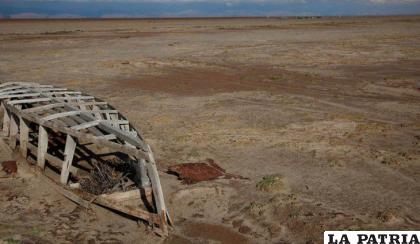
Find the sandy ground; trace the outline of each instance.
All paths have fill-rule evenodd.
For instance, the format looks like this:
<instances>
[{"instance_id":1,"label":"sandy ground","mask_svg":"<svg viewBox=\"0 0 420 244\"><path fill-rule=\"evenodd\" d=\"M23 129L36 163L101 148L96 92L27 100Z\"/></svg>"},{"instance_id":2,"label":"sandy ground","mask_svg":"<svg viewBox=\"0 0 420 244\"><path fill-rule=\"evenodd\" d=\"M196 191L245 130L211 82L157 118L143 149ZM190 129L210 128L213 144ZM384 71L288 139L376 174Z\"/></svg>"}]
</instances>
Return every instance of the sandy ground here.
<instances>
[{"instance_id":1,"label":"sandy ground","mask_svg":"<svg viewBox=\"0 0 420 244\"><path fill-rule=\"evenodd\" d=\"M0 81L32 81L78 89L109 101L129 118L152 146L156 154L167 203L176 224L167 239L157 237L142 224L98 207L90 211L83 210L46 187L40 178L32 174L21 164L16 179L0 179L0 236L6 243L18 240L36 240L40 242L107 243L320 243L324 230L416 230L420 227L420 17L380 17L376 18L282 19L263 19L72 21L0 21ZM230 173L249 178L249 180L226 179L183 185L175 176L164 173L171 164L197 162L208 158L213 159ZM1 159L14 158L3 143Z\"/></svg>"}]
</instances>

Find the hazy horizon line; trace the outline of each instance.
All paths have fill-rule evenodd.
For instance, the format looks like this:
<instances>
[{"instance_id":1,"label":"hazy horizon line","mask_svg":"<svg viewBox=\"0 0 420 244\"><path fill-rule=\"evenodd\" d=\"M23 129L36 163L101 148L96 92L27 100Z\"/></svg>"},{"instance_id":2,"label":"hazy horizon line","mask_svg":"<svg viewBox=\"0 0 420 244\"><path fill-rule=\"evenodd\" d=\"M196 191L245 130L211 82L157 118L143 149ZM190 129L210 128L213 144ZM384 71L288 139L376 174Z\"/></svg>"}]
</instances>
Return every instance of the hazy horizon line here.
<instances>
[{"instance_id":1,"label":"hazy horizon line","mask_svg":"<svg viewBox=\"0 0 420 244\"><path fill-rule=\"evenodd\" d=\"M135 20L162 19L227 19L238 18L236 19L245 18L334 18L357 17L406 17L413 16L411 17L419 16L420 18L420 14L374 14L366 15L350 14L348 15L245 15L239 16L235 15L229 16L230 15L222 16L167 16L145 17L126 17L122 16L118 17L82 17L84 16L76 17L53 17L21 18L12 18L4 16L0 20L63 20L120 20L131 19Z\"/></svg>"}]
</instances>

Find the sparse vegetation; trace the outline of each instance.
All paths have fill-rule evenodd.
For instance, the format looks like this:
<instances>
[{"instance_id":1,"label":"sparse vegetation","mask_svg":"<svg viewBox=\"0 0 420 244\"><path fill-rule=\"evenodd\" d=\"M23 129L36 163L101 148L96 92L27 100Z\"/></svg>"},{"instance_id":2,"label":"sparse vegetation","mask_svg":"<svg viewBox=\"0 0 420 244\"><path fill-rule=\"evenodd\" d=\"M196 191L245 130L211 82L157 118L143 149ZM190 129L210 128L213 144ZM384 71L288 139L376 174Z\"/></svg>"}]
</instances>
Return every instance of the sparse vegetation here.
<instances>
[{"instance_id":1,"label":"sparse vegetation","mask_svg":"<svg viewBox=\"0 0 420 244\"><path fill-rule=\"evenodd\" d=\"M265 176L261 181L257 183L256 187L261 191L268 192L278 192L284 189L284 185L282 181L282 177L279 175L268 175L270 176Z\"/></svg>"},{"instance_id":2,"label":"sparse vegetation","mask_svg":"<svg viewBox=\"0 0 420 244\"><path fill-rule=\"evenodd\" d=\"M6 238L8 239L4 239L4 243L11 244L17 244L21 243L21 241L13 239L14 238Z\"/></svg>"}]
</instances>

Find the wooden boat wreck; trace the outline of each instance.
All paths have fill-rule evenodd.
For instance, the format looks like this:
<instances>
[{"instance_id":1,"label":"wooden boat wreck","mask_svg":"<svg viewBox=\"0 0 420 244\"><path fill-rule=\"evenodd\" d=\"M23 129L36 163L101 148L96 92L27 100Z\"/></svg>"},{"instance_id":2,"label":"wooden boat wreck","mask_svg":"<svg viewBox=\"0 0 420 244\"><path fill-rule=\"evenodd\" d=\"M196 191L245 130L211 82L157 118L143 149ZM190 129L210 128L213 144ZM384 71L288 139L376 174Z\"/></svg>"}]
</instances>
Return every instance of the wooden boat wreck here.
<instances>
[{"instance_id":1,"label":"wooden boat wreck","mask_svg":"<svg viewBox=\"0 0 420 244\"><path fill-rule=\"evenodd\" d=\"M150 147L141 136L139 132L127 121L125 117L106 102L78 91L73 91L63 88L33 83L14 82L0 83L0 100L3 113L3 135L8 141L12 149L19 148L21 155L48 179L56 189L68 198L86 207L93 203L106 207L147 222L157 234L166 235L171 221L166 206L153 154Z\"/></svg>"}]
</instances>

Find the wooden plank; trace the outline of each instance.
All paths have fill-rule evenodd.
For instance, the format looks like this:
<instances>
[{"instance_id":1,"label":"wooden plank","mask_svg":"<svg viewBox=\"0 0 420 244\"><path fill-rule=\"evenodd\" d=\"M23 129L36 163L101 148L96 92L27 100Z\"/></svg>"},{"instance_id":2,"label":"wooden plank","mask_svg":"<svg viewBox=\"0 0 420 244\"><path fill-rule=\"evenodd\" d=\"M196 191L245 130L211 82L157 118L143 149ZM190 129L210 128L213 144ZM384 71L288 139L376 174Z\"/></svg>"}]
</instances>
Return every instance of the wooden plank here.
<instances>
[{"instance_id":1,"label":"wooden plank","mask_svg":"<svg viewBox=\"0 0 420 244\"><path fill-rule=\"evenodd\" d=\"M69 190L58 187L55 189L58 191L64 196L70 200L82 206L87 209L89 209L91 204L90 201L88 201L80 197L76 194Z\"/></svg>"},{"instance_id":2,"label":"wooden plank","mask_svg":"<svg viewBox=\"0 0 420 244\"><path fill-rule=\"evenodd\" d=\"M71 102L67 103L63 102L57 102L59 103L48 104L25 109L23 111L30 113L43 111L46 110L55 108L59 107L63 107L67 104L72 105L78 105L81 103L75 102ZM89 102L79 101L84 103L82 104L86 106L97 105L105 105L108 103L104 102Z\"/></svg>"},{"instance_id":3,"label":"wooden plank","mask_svg":"<svg viewBox=\"0 0 420 244\"><path fill-rule=\"evenodd\" d=\"M51 87L43 87L39 88L31 88L34 89L36 91L45 92L60 91L66 91L69 89L65 88Z\"/></svg>"},{"instance_id":4,"label":"wooden plank","mask_svg":"<svg viewBox=\"0 0 420 244\"><path fill-rule=\"evenodd\" d=\"M105 105L109 104L107 102L91 101L76 101L72 102L69 102L66 104L71 105L77 105L77 106L81 104L85 105L86 106L101 105Z\"/></svg>"},{"instance_id":5,"label":"wooden plank","mask_svg":"<svg viewBox=\"0 0 420 244\"><path fill-rule=\"evenodd\" d=\"M95 121L91 121L80 124L70 127L71 129L76 130L80 130L88 128L94 126L98 125L100 122L100 120L93 120Z\"/></svg>"},{"instance_id":6,"label":"wooden plank","mask_svg":"<svg viewBox=\"0 0 420 244\"><path fill-rule=\"evenodd\" d=\"M76 183L69 183L69 188L74 189L80 189L80 183L78 182Z\"/></svg>"},{"instance_id":7,"label":"wooden plank","mask_svg":"<svg viewBox=\"0 0 420 244\"><path fill-rule=\"evenodd\" d=\"M0 96L9 95L19 93L31 91L29 89L25 88L26 89L11 90L3 92L0 92Z\"/></svg>"},{"instance_id":8,"label":"wooden plank","mask_svg":"<svg viewBox=\"0 0 420 244\"><path fill-rule=\"evenodd\" d=\"M40 93L28 93L24 94L18 94L4 95L0 96L0 99L7 99L14 98L29 97L40 96Z\"/></svg>"},{"instance_id":9,"label":"wooden plank","mask_svg":"<svg viewBox=\"0 0 420 244\"><path fill-rule=\"evenodd\" d=\"M65 157L64 162L63 160L63 165L61 170L60 181L62 184L66 185L68 180L69 175L69 171L72 164L74 153L76 148L76 144L75 140L71 136L67 135L64 153Z\"/></svg>"},{"instance_id":10,"label":"wooden plank","mask_svg":"<svg viewBox=\"0 0 420 244\"><path fill-rule=\"evenodd\" d=\"M143 159L139 159L138 162L138 168L136 173L139 175L140 175L140 181L141 187L145 189L151 186L151 184L150 179L147 174L146 161Z\"/></svg>"},{"instance_id":11,"label":"wooden plank","mask_svg":"<svg viewBox=\"0 0 420 244\"><path fill-rule=\"evenodd\" d=\"M94 203L103 206L119 211L138 218L142 219L151 223L160 225L160 224L157 217L152 217L156 215L154 214L149 212L138 208L135 208L127 206L120 202L114 201L100 197L99 197L95 199Z\"/></svg>"},{"instance_id":12,"label":"wooden plank","mask_svg":"<svg viewBox=\"0 0 420 244\"><path fill-rule=\"evenodd\" d=\"M101 114L109 113L113 113L118 114L118 111L116 110L103 110L97 109L99 110L84 110L84 112L89 112L94 114L95 113L103 113Z\"/></svg>"},{"instance_id":13,"label":"wooden plank","mask_svg":"<svg viewBox=\"0 0 420 244\"><path fill-rule=\"evenodd\" d=\"M51 98L37 98L33 99L28 99L18 100L8 101L7 104L10 105L15 105L20 104L31 103L42 102L51 101Z\"/></svg>"},{"instance_id":14,"label":"wooden plank","mask_svg":"<svg viewBox=\"0 0 420 244\"><path fill-rule=\"evenodd\" d=\"M20 144L20 150L22 157L26 159L28 150L27 146L29 142L29 129L28 124L21 116L20 119L20 127L19 125L20 133L19 132L20 138L19 140Z\"/></svg>"},{"instance_id":15,"label":"wooden plank","mask_svg":"<svg viewBox=\"0 0 420 244\"><path fill-rule=\"evenodd\" d=\"M92 96L70 96L66 97L54 97L54 99L61 100L83 100L94 99L94 97Z\"/></svg>"},{"instance_id":16,"label":"wooden plank","mask_svg":"<svg viewBox=\"0 0 420 244\"><path fill-rule=\"evenodd\" d=\"M48 143L48 135L46 129L42 126L40 124L39 128L38 139L38 143L37 162L38 166L42 169L44 169L45 165L45 154L47 153Z\"/></svg>"},{"instance_id":17,"label":"wooden plank","mask_svg":"<svg viewBox=\"0 0 420 244\"><path fill-rule=\"evenodd\" d=\"M111 140L117 139L117 137L113 134L107 134L109 135L96 136L96 139L100 139Z\"/></svg>"},{"instance_id":18,"label":"wooden plank","mask_svg":"<svg viewBox=\"0 0 420 244\"><path fill-rule=\"evenodd\" d=\"M50 104L39 106L34 107L30 108L24 109L21 111L28 113L34 113L38 112L55 108L62 107L63 107L65 103L53 103L51 104Z\"/></svg>"},{"instance_id":19,"label":"wooden plank","mask_svg":"<svg viewBox=\"0 0 420 244\"><path fill-rule=\"evenodd\" d=\"M47 121L64 117L72 116L77 115L78 115L83 111L74 110L76 111L69 111L57 113L41 118L41 121Z\"/></svg>"},{"instance_id":20,"label":"wooden plank","mask_svg":"<svg viewBox=\"0 0 420 244\"><path fill-rule=\"evenodd\" d=\"M166 223L170 222L170 218L167 216L166 205L165 207L164 197L156 165L154 157L150 146L148 145L147 145L149 157L150 162L146 164L146 166L148 170L148 174L150 178L152 185L153 193L155 201L157 212L160 217L161 222L161 226L160 226L164 233L167 233L167 227Z\"/></svg>"},{"instance_id":21,"label":"wooden plank","mask_svg":"<svg viewBox=\"0 0 420 244\"><path fill-rule=\"evenodd\" d=\"M0 92L4 92L6 91L18 89L25 88L41 89L42 88L51 88L54 86L48 85L40 85L35 83L21 82L10 82L6 83L0 84ZM10 87L7 87L8 86Z\"/></svg>"},{"instance_id":22,"label":"wooden plank","mask_svg":"<svg viewBox=\"0 0 420 244\"><path fill-rule=\"evenodd\" d=\"M137 199L141 199L141 194L140 189L135 189L133 190L132 190L124 192L116 192L108 194L104 194L100 195L101 197L105 199L119 202L128 200ZM147 188L146 194L152 194L151 189L149 188Z\"/></svg>"},{"instance_id":23,"label":"wooden plank","mask_svg":"<svg viewBox=\"0 0 420 244\"><path fill-rule=\"evenodd\" d=\"M4 83L0 83L0 88L6 87L7 86L14 85L18 82L6 82Z\"/></svg>"},{"instance_id":24,"label":"wooden plank","mask_svg":"<svg viewBox=\"0 0 420 244\"><path fill-rule=\"evenodd\" d=\"M53 92L43 92L42 94L47 96L58 95L65 95L74 94L78 95L83 94L79 91L57 91Z\"/></svg>"},{"instance_id":25,"label":"wooden plank","mask_svg":"<svg viewBox=\"0 0 420 244\"><path fill-rule=\"evenodd\" d=\"M12 150L14 150L16 147L17 138L19 130L18 123L16 117L13 115L11 115L10 118L10 128L9 143Z\"/></svg>"},{"instance_id":26,"label":"wooden plank","mask_svg":"<svg viewBox=\"0 0 420 244\"><path fill-rule=\"evenodd\" d=\"M1 103L2 108L4 112L3 119L3 133L5 137L9 136L10 128L10 115L6 108L5 107L3 103Z\"/></svg>"},{"instance_id":27,"label":"wooden plank","mask_svg":"<svg viewBox=\"0 0 420 244\"><path fill-rule=\"evenodd\" d=\"M0 92L2 92L18 89L22 88L24 87L20 85L17 85L9 87L1 89L0 88Z\"/></svg>"},{"instance_id":28,"label":"wooden plank","mask_svg":"<svg viewBox=\"0 0 420 244\"><path fill-rule=\"evenodd\" d=\"M53 88L53 86L51 85L44 85L36 83L27 83L22 85L25 87L34 88L34 89L47 88Z\"/></svg>"}]
</instances>

